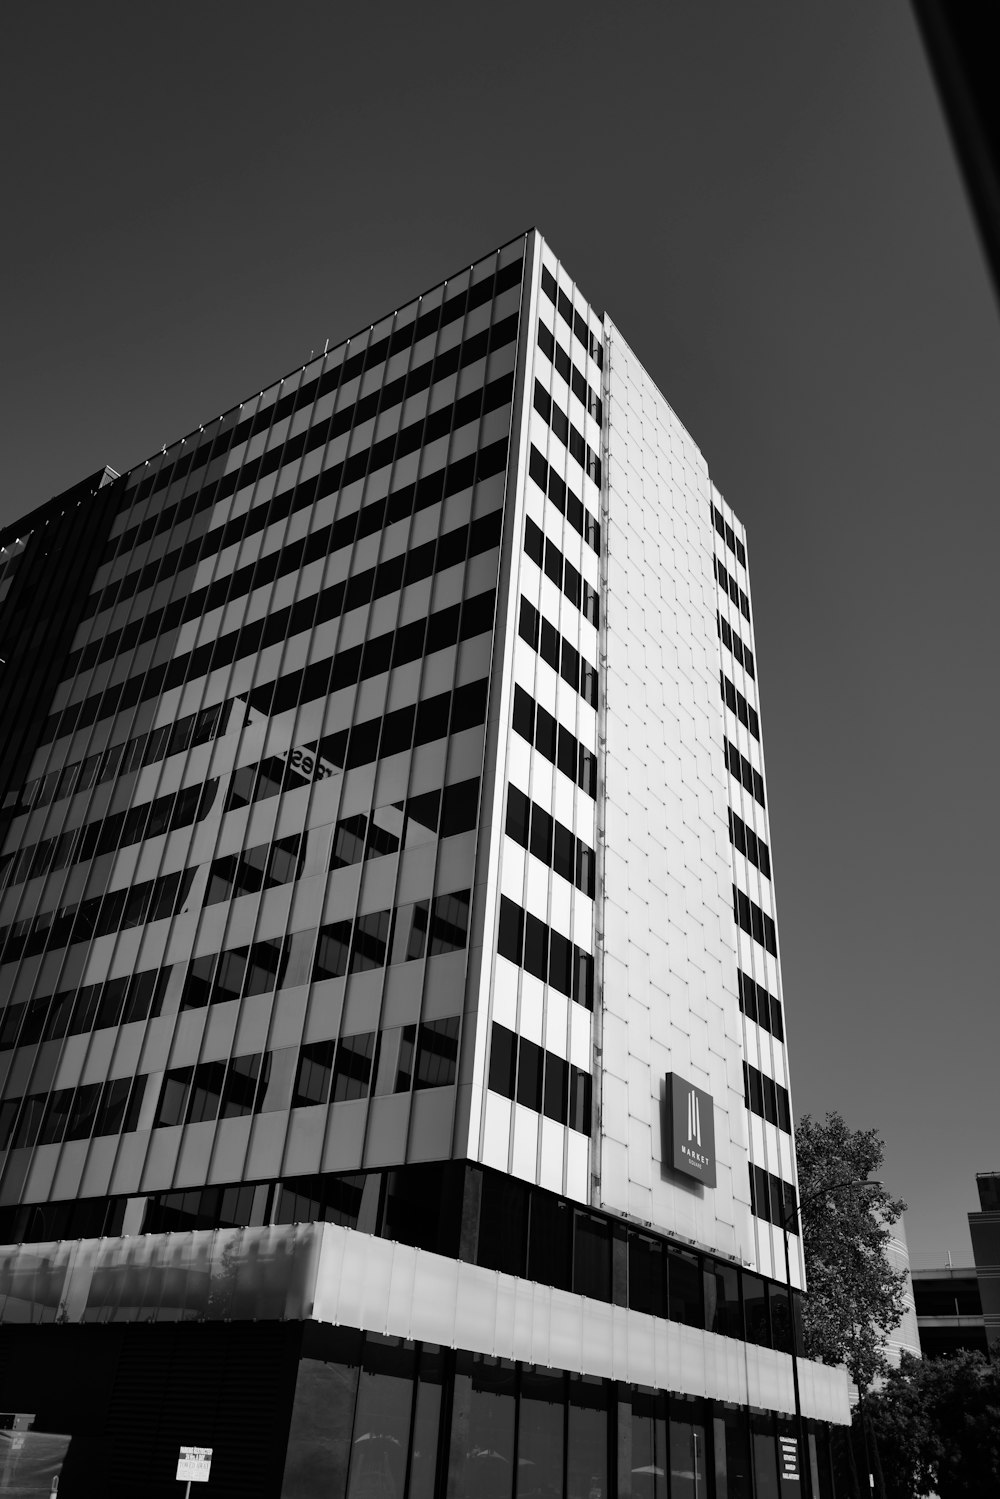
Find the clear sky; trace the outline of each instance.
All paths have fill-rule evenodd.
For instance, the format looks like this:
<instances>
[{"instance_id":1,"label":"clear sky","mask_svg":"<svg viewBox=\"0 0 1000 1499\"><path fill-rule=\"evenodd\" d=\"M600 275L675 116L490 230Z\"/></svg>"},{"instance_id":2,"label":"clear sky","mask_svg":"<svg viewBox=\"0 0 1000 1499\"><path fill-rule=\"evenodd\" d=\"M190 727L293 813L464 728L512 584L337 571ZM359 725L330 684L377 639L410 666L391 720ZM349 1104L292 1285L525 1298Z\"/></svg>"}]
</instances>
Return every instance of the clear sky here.
<instances>
[{"instance_id":1,"label":"clear sky","mask_svg":"<svg viewBox=\"0 0 1000 1499\"><path fill-rule=\"evenodd\" d=\"M607 310L689 428L749 536L795 1112L840 1110L853 1126L876 1126L887 1140L886 1184L908 1200L907 1230L915 1259L969 1250L965 1213L977 1205L974 1172L1000 1166L996 944L998 867L996 590L1000 349L996 306L912 15L902 0L846 0L823 6L770 0L454 3L128 5L14 6L5 17L5 193L1 521L19 516L105 463L125 469L451 272L535 223L597 308Z\"/></svg>"}]
</instances>

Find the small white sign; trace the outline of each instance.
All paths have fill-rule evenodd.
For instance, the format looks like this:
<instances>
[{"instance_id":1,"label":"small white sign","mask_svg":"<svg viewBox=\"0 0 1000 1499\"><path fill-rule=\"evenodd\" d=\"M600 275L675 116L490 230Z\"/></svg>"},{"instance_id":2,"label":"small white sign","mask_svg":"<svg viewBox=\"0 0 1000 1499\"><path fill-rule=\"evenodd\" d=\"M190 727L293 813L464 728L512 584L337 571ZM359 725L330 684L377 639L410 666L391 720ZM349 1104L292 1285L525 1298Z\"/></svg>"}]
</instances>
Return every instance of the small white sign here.
<instances>
[{"instance_id":1,"label":"small white sign","mask_svg":"<svg viewBox=\"0 0 1000 1499\"><path fill-rule=\"evenodd\" d=\"M209 1480L213 1448L187 1447L181 1446L175 1479L182 1481L195 1482L205 1482Z\"/></svg>"}]
</instances>

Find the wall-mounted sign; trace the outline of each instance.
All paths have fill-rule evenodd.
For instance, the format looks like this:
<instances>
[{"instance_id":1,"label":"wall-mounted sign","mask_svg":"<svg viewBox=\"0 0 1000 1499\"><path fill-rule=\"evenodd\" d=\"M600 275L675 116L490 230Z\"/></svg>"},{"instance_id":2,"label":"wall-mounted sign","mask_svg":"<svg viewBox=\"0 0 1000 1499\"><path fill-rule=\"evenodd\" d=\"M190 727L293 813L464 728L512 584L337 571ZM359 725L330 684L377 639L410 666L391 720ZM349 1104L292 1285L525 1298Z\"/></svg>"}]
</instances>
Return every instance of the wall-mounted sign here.
<instances>
[{"instance_id":1,"label":"wall-mounted sign","mask_svg":"<svg viewBox=\"0 0 1000 1499\"><path fill-rule=\"evenodd\" d=\"M787 1481L800 1482L798 1455L798 1443L794 1437L779 1435L779 1447L781 1459L781 1478Z\"/></svg>"},{"instance_id":2,"label":"wall-mounted sign","mask_svg":"<svg viewBox=\"0 0 1000 1499\"><path fill-rule=\"evenodd\" d=\"M667 1097L667 1121L670 1138L667 1144L667 1163L675 1169L713 1188L716 1184L716 1165L714 1131L714 1109L712 1096L672 1072L666 1075Z\"/></svg>"}]
</instances>

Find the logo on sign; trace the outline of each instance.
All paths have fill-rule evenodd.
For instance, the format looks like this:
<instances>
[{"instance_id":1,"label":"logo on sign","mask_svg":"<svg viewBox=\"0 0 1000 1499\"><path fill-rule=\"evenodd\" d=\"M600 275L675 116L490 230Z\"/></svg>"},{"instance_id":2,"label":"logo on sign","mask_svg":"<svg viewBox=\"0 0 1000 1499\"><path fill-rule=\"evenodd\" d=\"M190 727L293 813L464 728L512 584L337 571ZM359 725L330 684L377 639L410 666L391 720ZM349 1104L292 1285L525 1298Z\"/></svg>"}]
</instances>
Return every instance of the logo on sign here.
<instances>
[{"instance_id":1,"label":"logo on sign","mask_svg":"<svg viewBox=\"0 0 1000 1499\"><path fill-rule=\"evenodd\" d=\"M700 1106L696 1090L692 1088L688 1095L688 1142L695 1141L700 1148L701 1142Z\"/></svg>"},{"instance_id":2,"label":"logo on sign","mask_svg":"<svg viewBox=\"0 0 1000 1499\"><path fill-rule=\"evenodd\" d=\"M665 1159L674 1169L697 1179L707 1186L716 1186L714 1134L714 1105L711 1095L689 1083L677 1074L667 1074L667 1118L670 1137L666 1144Z\"/></svg>"}]
</instances>

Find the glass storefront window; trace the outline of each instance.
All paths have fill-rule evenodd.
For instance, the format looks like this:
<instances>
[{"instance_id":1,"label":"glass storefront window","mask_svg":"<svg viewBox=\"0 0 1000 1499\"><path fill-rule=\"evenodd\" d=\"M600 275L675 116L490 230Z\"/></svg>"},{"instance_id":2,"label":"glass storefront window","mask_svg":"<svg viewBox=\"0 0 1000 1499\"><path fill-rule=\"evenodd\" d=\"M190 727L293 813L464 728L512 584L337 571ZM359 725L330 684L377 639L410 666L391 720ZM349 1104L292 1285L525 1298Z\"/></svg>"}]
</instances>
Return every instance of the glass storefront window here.
<instances>
[{"instance_id":1,"label":"glass storefront window","mask_svg":"<svg viewBox=\"0 0 1000 1499\"><path fill-rule=\"evenodd\" d=\"M709 1458L705 1422L701 1412L701 1402L671 1396L669 1428L670 1466L670 1499L709 1499Z\"/></svg>"},{"instance_id":2,"label":"glass storefront window","mask_svg":"<svg viewBox=\"0 0 1000 1499\"><path fill-rule=\"evenodd\" d=\"M753 1486L751 1474L746 1411L736 1406L716 1407L715 1424L715 1445L717 1456L716 1491L715 1499L753 1499ZM719 1461L724 1452L724 1469Z\"/></svg>"},{"instance_id":3,"label":"glass storefront window","mask_svg":"<svg viewBox=\"0 0 1000 1499\"><path fill-rule=\"evenodd\" d=\"M751 1415L751 1428L753 1455L756 1499L779 1499L779 1486L773 1414L767 1412L756 1412Z\"/></svg>"},{"instance_id":4,"label":"glass storefront window","mask_svg":"<svg viewBox=\"0 0 1000 1499\"><path fill-rule=\"evenodd\" d=\"M632 1428L631 1478L633 1499L668 1499L667 1478L666 1424L663 1412L664 1398L650 1391L637 1391L632 1396L631 1424Z\"/></svg>"},{"instance_id":5,"label":"glass storefront window","mask_svg":"<svg viewBox=\"0 0 1000 1499\"><path fill-rule=\"evenodd\" d=\"M569 1400L568 1409L566 1499L607 1499L611 1492L608 1468L608 1387L601 1382L572 1374L568 1380Z\"/></svg>"},{"instance_id":6,"label":"glass storefront window","mask_svg":"<svg viewBox=\"0 0 1000 1499\"><path fill-rule=\"evenodd\" d=\"M433 1499L436 1479L443 1378L443 1359L439 1349L425 1346L421 1352L412 1433L408 1499Z\"/></svg>"},{"instance_id":7,"label":"glass storefront window","mask_svg":"<svg viewBox=\"0 0 1000 1499\"><path fill-rule=\"evenodd\" d=\"M457 1374L471 1373L467 1434L462 1445L464 1450L456 1451L453 1438L452 1461L461 1465L461 1471L449 1473L449 1488L451 1492L470 1495L478 1499L510 1499L513 1493L516 1374L514 1364L480 1355L460 1357Z\"/></svg>"},{"instance_id":8,"label":"glass storefront window","mask_svg":"<svg viewBox=\"0 0 1000 1499\"><path fill-rule=\"evenodd\" d=\"M351 1451L347 1499L400 1499L404 1492L414 1387L415 1350L383 1342L375 1335L368 1334L359 1385Z\"/></svg>"},{"instance_id":9,"label":"glass storefront window","mask_svg":"<svg viewBox=\"0 0 1000 1499\"><path fill-rule=\"evenodd\" d=\"M516 1499L561 1499L563 1492L563 1451L564 1379L561 1371L525 1368L522 1373L519 1408Z\"/></svg>"}]
</instances>

